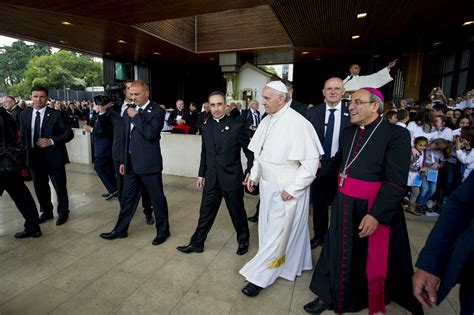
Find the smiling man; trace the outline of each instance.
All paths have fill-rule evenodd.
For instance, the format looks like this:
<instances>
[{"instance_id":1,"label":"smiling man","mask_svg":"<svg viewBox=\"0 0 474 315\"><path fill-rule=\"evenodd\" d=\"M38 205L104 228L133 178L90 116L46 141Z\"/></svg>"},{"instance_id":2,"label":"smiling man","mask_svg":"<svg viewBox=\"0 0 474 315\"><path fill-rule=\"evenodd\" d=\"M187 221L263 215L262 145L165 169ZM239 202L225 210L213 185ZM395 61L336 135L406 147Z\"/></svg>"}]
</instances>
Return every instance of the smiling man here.
<instances>
[{"instance_id":1,"label":"smiling man","mask_svg":"<svg viewBox=\"0 0 474 315\"><path fill-rule=\"evenodd\" d=\"M338 313L357 312L369 306L369 314L381 312L386 314L385 301L393 300L411 312L417 314L422 312L421 306L411 295L411 278L413 271L408 236L400 200L405 197L410 155L410 136L407 130L391 124L380 116L383 106L383 95L377 89L365 88L353 93L349 107L350 119L352 124L343 131L341 146L332 164L339 172L338 190L332 204L330 227L310 285L311 290L319 297L304 306L306 312L318 314L328 309Z\"/></svg>"},{"instance_id":2,"label":"smiling man","mask_svg":"<svg viewBox=\"0 0 474 315\"><path fill-rule=\"evenodd\" d=\"M204 243L216 217L223 197L224 198L233 224L236 231L238 244L237 255L247 254L249 243L249 231L243 198L244 194L243 184L247 177L253 162L253 153L247 149L250 139L243 123L226 115L225 110L225 95L221 92L212 92L209 97L210 111L213 119L207 120L202 127L202 147L197 188L203 189L199 220L198 225L188 245L176 247L182 253L203 252ZM245 153L247 160L247 167L245 180L241 160L241 149Z\"/></svg>"}]
</instances>

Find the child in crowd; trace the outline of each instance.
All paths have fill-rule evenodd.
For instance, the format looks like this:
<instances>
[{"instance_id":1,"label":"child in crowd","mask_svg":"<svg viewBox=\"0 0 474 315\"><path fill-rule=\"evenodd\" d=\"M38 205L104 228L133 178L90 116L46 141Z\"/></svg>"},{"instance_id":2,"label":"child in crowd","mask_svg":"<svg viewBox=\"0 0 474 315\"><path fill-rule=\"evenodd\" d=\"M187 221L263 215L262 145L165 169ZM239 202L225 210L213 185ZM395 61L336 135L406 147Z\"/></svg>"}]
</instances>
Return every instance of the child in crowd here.
<instances>
[{"instance_id":1,"label":"child in crowd","mask_svg":"<svg viewBox=\"0 0 474 315\"><path fill-rule=\"evenodd\" d=\"M430 210L426 205L426 204L429 199L434 193L436 189L436 185L438 177L438 171L443 165L444 160L448 159L450 155L452 149L451 142L444 139L439 138L434 140L430 143L426 152L426 163L427 169L425 174L423 174L421 187L420 194L418 198L418 206L417 211L423 213L429 214Z\"/></svg>"},{"instance_id":2,"label":"child in crowd","mask_svg":"<svg viewBox=\"0 0 474 315\"><path fill-rule=\"evenodd\" d=\"M443 115L439 115L434 117L434 124L437 131L436 139L441 138L449 141L453 141L453 138L452 129L446 126L447 118Z\"/></svg>"},{"instance_id":3,"label":"child in crowd","mask_svg":"<svg viewBox=\"0 0 474 315\"><path fill-rule=\"evenodd\" d=\"M456 137L456 154L458 159L462 164L461 168L463 179L463 181L467 178L474 167L474 154L471 149L474 144L474 126L467 126L462 128L460 136Z\"/></svg>"},{"instance_id":4,"label":"child in crowd","mask_svg":"<svg viewBox=\"0 0 474 315\"><path fill-rule=\"evenodd\" d=\"M397 111L391 110L384 114L384 117L392 124L396 124L398 120L397 119Z\"/></svg>"},{"instance_id":5,"label":"child in crowd","mask_svg":"<svg viewBox=\"0 0 474 315\"><path fill-rule=\"evenodd\" d=\"M420 213L416 211L417 205L416 201L420 193L420 188L422 181L422 176L426 173L427 169L426 162L426 148L428 144L427 138L423 136L419 136L414 141L414 149L420 154L413 154L412 152L411 158L409 174L408 179L408 186L411 186L410 202L408 207L405 211L419 217Z\"/></svg>"}]
</instances>

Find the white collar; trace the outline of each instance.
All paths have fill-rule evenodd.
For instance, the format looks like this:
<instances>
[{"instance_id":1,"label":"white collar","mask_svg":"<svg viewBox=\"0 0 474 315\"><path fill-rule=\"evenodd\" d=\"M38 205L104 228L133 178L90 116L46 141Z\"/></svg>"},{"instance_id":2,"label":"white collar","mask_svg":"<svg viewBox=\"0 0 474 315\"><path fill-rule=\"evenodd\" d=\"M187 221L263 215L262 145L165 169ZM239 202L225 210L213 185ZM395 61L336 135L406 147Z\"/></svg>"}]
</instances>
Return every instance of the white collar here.
<instances>
[{"instance_id":1,"label":"white collar","mask_svg":"<svg viewBox=\"0 0 474 315\"><path fill-rule=\"evenodd\" d=\"M326 103L325 102L326 107L326 111L329 111L331 109L336 109L337 111L341 111L342 105L342 101L340 101L335 107L331 107Z\"/></svg>"},{"instance_id":2,"label":"white collar","mask_svg":"<svg viewBox=\"0 0 474 315\"><path fill-rule=\"evenodd\" d=\"M286 105L281 108L278 112L272 114L268 114L272 117L276 118L281 116L287 111L289 107L289 103L286 104Z\"/></svg>"}]
</instances>

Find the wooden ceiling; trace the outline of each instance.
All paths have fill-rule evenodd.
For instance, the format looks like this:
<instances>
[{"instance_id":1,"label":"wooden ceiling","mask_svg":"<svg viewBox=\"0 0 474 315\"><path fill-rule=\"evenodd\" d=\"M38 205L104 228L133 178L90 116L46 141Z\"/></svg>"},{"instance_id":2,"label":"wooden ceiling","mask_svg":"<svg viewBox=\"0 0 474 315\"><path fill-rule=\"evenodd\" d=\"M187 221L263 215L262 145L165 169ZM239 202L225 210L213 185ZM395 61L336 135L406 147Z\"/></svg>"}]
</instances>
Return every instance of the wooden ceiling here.
<instances>
[{"instance_id":1,"label":"wooden ceiling","mask_svg":"<svg viewBox=\"0 0 474 315\"><path fill-rule=\"evenodd\" d=\"M433 49L433 43L442 42L437 48L463 41L474 41L474 25L462 26L465 21L474 19L474 1L461 0L451 3L435 0L400 0L396 1L378 0L334 0L330 1L300 0L162 0L158 1L130 0L123 2L107 0L85 1L44 0L0 1L0 34L41 42L56 46L120 60L151 64L156 63L217 63L219 51L240 51L255 63L285 63L311 61L322 58L335 58L381 54L395 56L412 51L424 51ZM357 19L356 14L366 12L368 17ZM73 24L68 26L60 23L65 21ZM352 39L352 35L360 35L358 39Z\"/></svg>"}]
</instances>

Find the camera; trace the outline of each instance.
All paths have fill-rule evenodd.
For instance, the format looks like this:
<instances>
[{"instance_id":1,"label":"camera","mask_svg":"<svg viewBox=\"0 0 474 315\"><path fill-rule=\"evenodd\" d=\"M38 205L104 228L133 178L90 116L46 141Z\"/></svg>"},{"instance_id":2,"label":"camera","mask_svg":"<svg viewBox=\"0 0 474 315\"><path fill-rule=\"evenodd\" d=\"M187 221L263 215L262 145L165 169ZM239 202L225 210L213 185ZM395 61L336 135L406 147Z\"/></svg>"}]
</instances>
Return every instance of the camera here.
<instances>
[{"instance_id":1,"label":"camera","mask_svg":"<svg viewBox=\"0 0 474 315\"><path fill-rule=\"evenodd\" d=\"M106 105L112 102L113 101L110 97L103 95L98 95L94 97L94 103L97 105L101 106Z\"/></svg>"}]
</instances>

